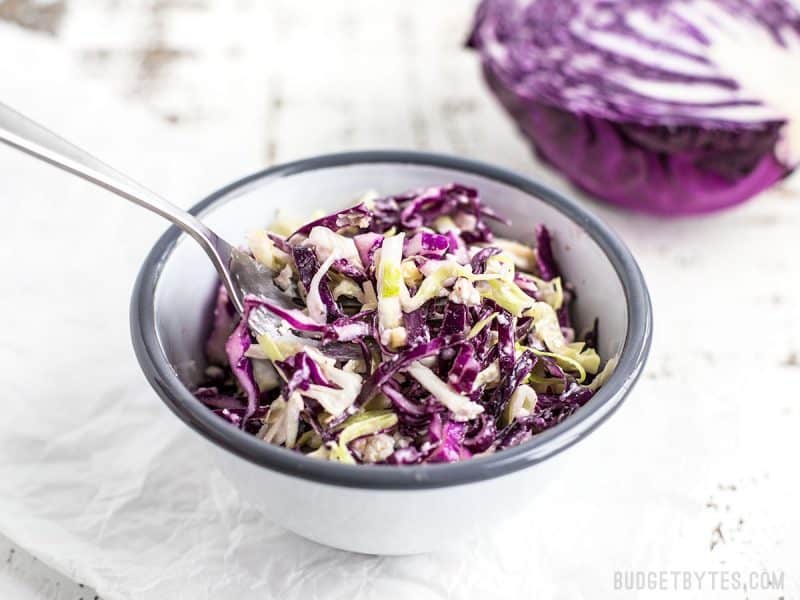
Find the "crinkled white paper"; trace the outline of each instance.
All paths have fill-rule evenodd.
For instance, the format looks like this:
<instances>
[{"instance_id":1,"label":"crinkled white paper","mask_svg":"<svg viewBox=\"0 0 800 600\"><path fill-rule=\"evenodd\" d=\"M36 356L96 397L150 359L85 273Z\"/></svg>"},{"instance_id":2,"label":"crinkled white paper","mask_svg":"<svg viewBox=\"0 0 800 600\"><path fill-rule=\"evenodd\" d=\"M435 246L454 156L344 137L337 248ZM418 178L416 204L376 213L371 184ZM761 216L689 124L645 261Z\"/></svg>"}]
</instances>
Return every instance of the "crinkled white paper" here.
<instances>
[{"instance_id":1,"label":"crinkled white paper","mask_svg":"<svg viewBox=\"0 0 800 600\"><path fill-rule=\"evenodd\" d=\"M129 342L127 302L138 266L164 225L156 217L11 151L0 148L0 340L0 531L53 567L97 589L104 599L331 599L554 598L566 600L646 597L647 591L618 590L617 572L784 571L782 591L746 591L748 598L799 596L800 520L796 519L800 368L796 367L800 343L799 197L775 192L730 213L702 219L663 222L592 205L623 235L639 259L654 295L656 335L649 367L631 397L608 423L575 448L575 465L534 504L522 494L505 502L530 506L519 520L491 528L456 552L395 558L354 555L310 543L271 524L266 514L242 503L221 474L208 468L202 441L170 414L141 376ZM237 83L216 88L238 108L206 115L197 123L177 128L106 86L81 83L84 73L56 42L2 26L0 47L26 61L2 61L3 98L186 206L233 177L262 166L254 125L266 100L254 92L254 70L225 71ZM443 131L455 125L430 119L426 127L440 148L527 169L530 158L490 101L465 57L439 64L432 58L431 71L464 76L447 88L480 109L464 134L474 142L466 149ZM385 146L407 135L414 117L403 94L390 94L384 106L358 105L364 126L351 146ZM304 128L319 100L309 87L303 111L287 112L282 131L297 155L350 147L338 138L327 137L328 148ZM744 592L693 586L679 597L740 598ZM413 96L443 103L441 87L418 80ZM422 43L426 57L441 57L445 43ZM283 77L296 67L279 62L271 72ZM421 26L443 10L413 16ZM386 132L372 126L381 116L390 115ZM397 69L385 69L386 85L394 84ZM330 81L330 89L350 99L348 90ZM391 56L406 56L399 41ZM318 121L331 123L331 111Z\"/></svg>"}]
</instances>

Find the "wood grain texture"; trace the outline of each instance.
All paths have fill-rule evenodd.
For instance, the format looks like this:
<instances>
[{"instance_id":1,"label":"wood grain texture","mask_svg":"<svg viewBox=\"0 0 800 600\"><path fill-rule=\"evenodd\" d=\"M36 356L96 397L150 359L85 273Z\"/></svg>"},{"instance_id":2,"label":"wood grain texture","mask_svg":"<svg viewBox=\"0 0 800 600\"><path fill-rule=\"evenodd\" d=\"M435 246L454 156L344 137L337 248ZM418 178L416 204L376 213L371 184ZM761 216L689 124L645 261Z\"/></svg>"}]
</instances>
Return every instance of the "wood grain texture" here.
<instances>
[{"instance_id":1,"label":"wood grain texture","mask_svg":"<svg viewBox=\"0 0 800 600\"><path fill-rule=\"evenodd\" d=\"M0 564L0 598L11 600L98 600L98 596L89 588L73 581L42 563L26 551L15 544L0 533L0 556L3 560Z\"/></svg>"}]
</instances>

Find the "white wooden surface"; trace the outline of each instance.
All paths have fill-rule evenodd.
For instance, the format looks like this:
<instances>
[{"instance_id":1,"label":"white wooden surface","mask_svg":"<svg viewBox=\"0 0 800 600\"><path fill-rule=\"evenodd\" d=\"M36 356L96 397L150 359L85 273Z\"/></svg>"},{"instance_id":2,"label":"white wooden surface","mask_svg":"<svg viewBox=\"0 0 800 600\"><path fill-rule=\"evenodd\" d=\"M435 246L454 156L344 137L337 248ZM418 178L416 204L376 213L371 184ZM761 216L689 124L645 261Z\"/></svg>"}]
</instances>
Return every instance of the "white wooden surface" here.
<instances>
[{"instance_id":1,"label":"white wooden surface","mask_svg":"<svg viewBox=\"0 0 800 600\"><path fill-rule=\"evenodd\" d=\"M39 561L26 551L4 536L0 535L0 556L3 560L0 570L0 598L11 600L96 600L97 596L92 590L71 580Z\"/></svg>"},{"instance_id":2,"label":"white wooden surface","mask_svg":"<svg viewBox=\"0 0 800 600\"><path fill-rule=\"evenodd\" d=\"M475 57L462 48L474 4L472 0L305 0L136 0L7 0L0 2L2 99L43 121L186 206L230 179L270 164L319 153L362 148L410 148L460 154L509 167L569 190L560 179L539 167L479 80ZM639 258L654 294L657 334L650 365L634 400L618 419L645 426L627 439L623 452L653 453L653 464L670 465L660 479L677 481L674 495L665 487L651 513L662 521L665 540L676 532L681 542L652 541L669 549L669 557L700 547L719 563L781 568L798 548L796 458L798 451L800 360L800 289L797 264L800 197L781 190L721 216L667 223L630 215L587 201L623 235ZM95 593L49 569L5 537L0 539L0 598L64 600L91 599ZM31 197L13 185L12 219L18 228L33 226L36 198L84 195L89 207L114 201L2 151L3 178L30 177ZM129 212L142 239L121 257L132 270L163 225ZM644 468L636 474L645 490L656 477ZM672 521L678 510L693 514L688 525ZM631 552L648 553L654 549L640 546Z\"/></svg>"}]
</instances>

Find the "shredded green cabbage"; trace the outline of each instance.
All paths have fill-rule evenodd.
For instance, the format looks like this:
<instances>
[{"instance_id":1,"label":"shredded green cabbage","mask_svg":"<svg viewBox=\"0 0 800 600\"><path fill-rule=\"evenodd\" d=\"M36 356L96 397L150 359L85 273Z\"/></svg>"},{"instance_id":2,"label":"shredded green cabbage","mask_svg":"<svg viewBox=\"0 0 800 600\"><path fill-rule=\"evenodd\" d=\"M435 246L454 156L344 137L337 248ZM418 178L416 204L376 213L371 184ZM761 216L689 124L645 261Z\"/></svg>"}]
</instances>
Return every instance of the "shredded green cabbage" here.
<instances>
[{"instance_id":1,"label":"shredded green cabbage","mask_svg":"<svg viewBox=\"0 0 800 600\"><path fill-rule=\"evenodd\" d=\"M286 359L287 355L278 345L269 334L264 333L256 336L258 344L268 358L273 361L282 361Z\"/></svg>"},{"instance_id":2,"label":"shredded green cabbage","mask_svg":"<svg viewBox=\"0 0 800 600\"><path fill-rule=\"evenodd\" d=\"M322 278L326 275L338 253L334 250L324 261L311 280L310 285L306 297L306 307L309 315L316 323L325 324L327 321L327 309L321 298L319 289Z\"/></svg>"},{"instance_id":3,"label":"shredded green cabbage","mask_svg":"<svg viewBox=\"0 0 800 600\"><path fill-rule=\"evenodd\" d=\"M299 425L300 412L303 406L303 399L297 391L290 395L288 402L282 396L274 400L270 406L262 428L258 435L266 442L278 444L283 444L288 448L293 448L296 442Z\"/></svg>"},{"instance_id":4,"label":"shredded green cabbage","mask_svg":"<svg viewBox=\"0 0 800 600\"><path fill-rule=\"evenodd\" d=\"M537 268L536 255L534 249L529 245L519 243L519 242L503 238L496 237L490 245L500 248L506 253L511 256L516 267L527 272L532 272Z\"/></svg>"},{"instance_id":5,"label":"shredded green cabbage","mask_svg":"<svg viewBox=\"0 0 800 600\"><path fill-rule=\"evenodd\" d=\"M416 293L413 297L407 298L403 303L403 308L404 312L412 312L420 307L428 301L438 296L447 280L456 277L461 274L462 270L460 266L453 261L446 261L423 280Z\"/></svg>"},{"instance_id":6,"label":"shredded green cabbage","mask_svg":"<svg viewBox=\"0 0 800 600\"><path fill-rule=\"evenodd\" d=\"M596 391L603 385L604 385L611 376L616 368L619 360L619 356L614 356L608 360L603 368L588 386L591 390Z\"/></svg>"},{"instance_id":7,"label":"shredded green cabbage","mask_svg":"<svg viewBox=\"0 0 800 600\"><path fill-rule=\"evenodd\" d=\"M550 351L557 352L566 345L565 339L559 323L557 315L552 307L548 304L544 302L536 302L524 315L532 317L533 321L532 325L535 333L544 343Z\"/></svg>"},{"instance_id":8,"label":"shredded green cabbage","mask_svg":"<svg viewBox=\"0 0 800 600\"><path fill-rule=\"evenodd\" d=\"M319 449L322 445L322 441L318 434L312 429L310 429L300 436L298 438L296 444L297 447L310 447L314 449Z\"/></svg>"},{"instance_id":9,"label":"shredded green cabbage","mask_svg":"<svg viewBox=\"0 0 800 600\"><path fill-rule=\"evenodd\" d=\"M338 281L333 286L332 290L333 297L337 300L343 296L354 298L362 304L362 305L366 303L366 299L364 291L356 282L349 278L340 276Z\"/></svg>"},{"instance_id":10,"label":"shredded green cabbage","mask_svg":"<svg viewBox=\"0 0 800 600\"><path fill-rule=\"evenodd\" d=\"M581 364L587 373L594 374L598 372L601 360L599 356L594 348L585 348L585 342L574 342L564 346L558 350L559 354L566 356Z\"/></svg>"},{"instance_id":11,"label":"shredded green cabbage","mask_svg":"<svg viewBox=\"0 0 800 600\"><path fill-rule=\"evenodd\" d=\"M499 313L496 312L491 314L487 317L477 322L470 330L466 339L470 339L476 336L496 318Z\"/></svg>"},{"instance_id":12,"label":"shredded green cabbage","mask_svg":"<svg viewBox=\"0 0 800 600\"><path fill-rule=\"evenodd\" d=\"M535 390L529 386L524 384L517 387L517 389L513 392L504 412L501 419L501 424L504 426L510 425L516 418L530 415L533 411L537 402L537 395Z\"/></svg>"},{"instance_id":13,"label":"shredded green cabbage","mask_svg":"<svg viewBox=\"0 0 800 600\"><path fill-rule=\"evenodd\" d=\"M554 358L559 365L561 367L566 370L573 371L578 373L577 382L582 384L586 378L586 371L583 365L576 360L563 354L542 351L535 348L526 348L531 350L536 356L544 356Z\"/></svg>"},{"instance_id":14,"label":"shredded green cabbage","mask_svg":"<svg viewBox=\"0 0 800 600\"><path fill-rule=\"evenodd\" d=\"M500 379L499 361L495 360L479 373L473 385L473 390L476 389L482 385L486 385L490 387L498 383Z\"/></svg>"},{"instance_id":15,"label":"shredded green cabbage","mask_svg":"<svg viewBox=\"0 0 800 600\"><path fill-rule=\"evenodd\" d=\"M274 221L267 226L267 231L286 237L289 236L300 228L305 223L294 217L289 217L282 211L278 209Z\"/></svg>"},{"instance_id":16,"label":"shredded green cabbage","mask_svg":"<svg viewBox=\"0 0 800 600\"><path fill-rule=\"evenodd\" d=\"M494 279L485 281L478 284L477 288L482 297L490 299L509 312L514 316L519 317L528 309L535 305L535 300L523 292L519 286L512 282Z\"/></svg>"},{"instance_id":17,"label":"shredded green cabbage","mask_svg":"<svg viewBox=\"0 0 800 600\"><path fill-rule=\"evenodd\" d=\"M513 282L515 273L515 264L513 258L505 252L501 253L488 258L486 262L486 277L490 278L493 276L509 283Z\"/></svg>"},{"instance_id":18,"label":"shredded green cabbage","mask_svg":"<svg viewBox=\"0 0 800 600\"><path fill-rule=\"evenodd\" d=\"M252 359L253 376L260 391L263 392L275 389L280 386L281 380L277 370L270 360L262 359Z\"/></svg>"},{"instance_id":19,"label":"shredded green cabbage","mask_svg":"<svg viewBox=\"0 0 800 600\"><path fill-rule=\"evenodd\" d=\"M532 275L525 275L525 277L533 281L542 297L543 300L555 310L559 310L563 306L564 298L562 282L560 276L548 281L541 279Z\"/></svg>"},{"instance_id":20,"label":"shredded green cabbage","mask_svg":"<svg viewBox=\"0 0 800 600\"><path fill-rule=\"evenodd\" d=\"M248 245L256 260L273 271L278 272L290 261L288 255L276 247L274 243L268 236L266 230L256 230L248 234Z\"/></svg>"},{"instance_id":21,"label":"shredded green cabbage","mask_svg":"<svg viewBox=\"0 0 800 600\"><path fill-rule=\"evenodd\" d=\"M402 303L409 295L403 277L401 266L404 234L400 234L385 238L379 253L379 260L377 270L377 303L379 323L382 342L393 347L398 347L405 344L405 329L403 328Z\"/></svg>"},{"instance_id":22,"label":"shredded green cabbage","mask_svg":"<svg viewBox=\"0 0 800 600\"><path fill-rule=\"evenodd\" d=\"M348 449L348 444L358 438L380 432L394 427L398 421L398 417L390 410L379 410L377 411L367 411L349 418L340 426L341 431L338 437L338 442L330 448L329 458L336 461L351 464L357 463Z\"/></svg>"},{"instance_id":23,"label":"shredded green cabbage","mask_svg":"<svg viewBox=\"0 0 800 600\"><path fill-rule=\"evenodd\" d=\"M327 379L340 388L338 389L311 383L302 394L317 400L327 413L334 416L340 415L352 405L361 389L362 379L358 373L351 372L335 367L335 360L328 357L313 348L309 347L304 350L314 359Z\"/></svg>"},{"instance_id":24,"label":"shredded green cabbage","mask_svg":"<svg viewBox=\"0 0 800 600\"><path fill-rule=\"evenodd\" d=\"M352 238L346 237L331 230L326 227L317 226L312 228L309 233L308 240L303 244L313 246L316 256L320 262L324 261L331 255L336 254L337 258L342 258L347 260L357 266L363 268L362 261Z\"/></svg>"},{"instance_id":25,"label":"shredded green cabbage","mask_svg":"<svg viewBox=\"0 0 800 600\"><path fill-rule=\"evenodd\" d=\"M407 369L408 373L440 402L450 410L456 421L465 421L473 419L484 411L484 407L471 401L466 397L460 394L437 376L432 370L418 362L414 362Z\"/></svg>"},{"instance_id":26,"label":"shredded green cabbage","mask_svg":"<svg viewBox=\"0 0 800 600\"><path fill-rule=\"evenodd\" d=\"M435 220L433 225L435 230L439 233L446 233L450 231L453 231L460 234L460 230L451 217L447 216L441 216L436 219Z\"/></svg>"}]
</instances>

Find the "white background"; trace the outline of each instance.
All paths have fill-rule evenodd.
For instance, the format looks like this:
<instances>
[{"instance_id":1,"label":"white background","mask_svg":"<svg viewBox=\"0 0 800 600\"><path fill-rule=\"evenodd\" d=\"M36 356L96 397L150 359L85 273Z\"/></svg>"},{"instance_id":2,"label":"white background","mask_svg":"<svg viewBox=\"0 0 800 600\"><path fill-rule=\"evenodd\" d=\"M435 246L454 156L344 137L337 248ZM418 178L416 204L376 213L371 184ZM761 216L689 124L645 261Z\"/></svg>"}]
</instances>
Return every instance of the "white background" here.
<instances>
[{"instance_id":1,"label":"white background","mask_svg":"<svg viewBox=\"0 0 800 600\"><path fill-rule=\"evenodd\" d=\"M772 598L800 596L797 460L800 423L800 241L800 197L785 186L722 215L667 221L628 214L582 198L623 236L638 258L652 291L657 331L647 372L623 409L581 447L583 468L565 476L552 492L564 509L555 515L535 515L482 539L459 556L413 559L355 558L294 539L238 505L223 482L210 475L183 506L164 490L180 493L165 465L179 455L195 478L206 477L187 436L142 380L128 340L127 302L138 265L165 225L153 216L20 155L0 148L0 206L4 215L0 249L2 425L0 429L0 532L0 594L1 598L93 599L95 592L71 580L91 582L108 598L245 597L305 598L389 596L459 598L497 593L564 598L638 597L612 588L616 570L784 570L783 592L684 592L681 597ZM1 98L186 207L232 179L274 163L326 152L371 148L408 148L457 154L487 161L536 177L576 195L564 182L539 166L480 82L476 57L462 47L475 2L308 0L304 2L179 0L123 1L4 2L0 11ZM169 535L136 537L152 523L184 527L191 513L190 547ZM230 576L196 587L209 563Z\"/></svg>"}]
</instances>

